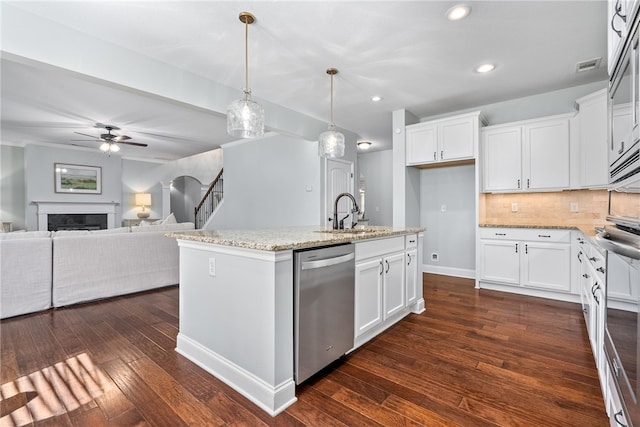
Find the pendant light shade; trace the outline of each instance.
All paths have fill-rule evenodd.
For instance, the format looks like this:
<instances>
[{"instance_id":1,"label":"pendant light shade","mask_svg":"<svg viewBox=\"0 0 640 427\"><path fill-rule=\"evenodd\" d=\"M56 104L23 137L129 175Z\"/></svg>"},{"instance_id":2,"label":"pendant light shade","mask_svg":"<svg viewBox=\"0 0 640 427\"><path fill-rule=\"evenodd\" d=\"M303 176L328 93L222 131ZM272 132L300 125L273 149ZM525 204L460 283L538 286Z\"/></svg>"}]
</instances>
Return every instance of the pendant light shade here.
<instances>
[{"instance_id":1,"label":"pendant light shade","mask_svg":"<svg viewBox=\"0 0 640 427\"><path fill-rule=\"evenodd\" d=\"M245 86L243 90L243 98L234 101L227 107L227 131L229 135L241 138L252 138L264 136L264 111L263 107L251 99L251 93L248 82L248 25L255 21L255 17L250 12L241 12L238 19L245 24Z\"/></svg>"},{"instance_id":2,"label":"pendant light shade","mask_svg":"<svg viewBox=\"0 0 640 427\"><path fill-rule=\"evenodd\" d=\"M330 117L330 121L328 130L320 134L318 142L318 153L320 157L332 158L343 157L345 149L345 138L343 134L335 130L335 126L333 120L333 76L339 72L336 68L329 68L326 72L330 75L331 79Z\"/></svg>"}]
</instances>

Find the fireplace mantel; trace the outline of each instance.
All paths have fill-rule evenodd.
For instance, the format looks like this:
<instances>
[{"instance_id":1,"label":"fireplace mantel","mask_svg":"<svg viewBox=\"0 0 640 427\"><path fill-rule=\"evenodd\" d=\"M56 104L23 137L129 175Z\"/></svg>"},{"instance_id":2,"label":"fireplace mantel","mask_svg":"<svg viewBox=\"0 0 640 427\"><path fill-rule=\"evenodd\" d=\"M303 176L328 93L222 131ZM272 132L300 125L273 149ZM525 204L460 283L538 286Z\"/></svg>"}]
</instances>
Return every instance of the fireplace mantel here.
<instances>
[{"instance_id":1,"label":"fireplace mantel","mask_svg":"<svg viewBox=\"0 0 640 427\"><path fill-rule=\"evenodd\" d=\"M32 201L33 204L37 205L38 230L47 231L48 227L47 214L107 214L107 228L115 228L115 207L120 204L116 202L71 202L61 201L57 202L51 201Z\"/></svg>"}]
</instances>

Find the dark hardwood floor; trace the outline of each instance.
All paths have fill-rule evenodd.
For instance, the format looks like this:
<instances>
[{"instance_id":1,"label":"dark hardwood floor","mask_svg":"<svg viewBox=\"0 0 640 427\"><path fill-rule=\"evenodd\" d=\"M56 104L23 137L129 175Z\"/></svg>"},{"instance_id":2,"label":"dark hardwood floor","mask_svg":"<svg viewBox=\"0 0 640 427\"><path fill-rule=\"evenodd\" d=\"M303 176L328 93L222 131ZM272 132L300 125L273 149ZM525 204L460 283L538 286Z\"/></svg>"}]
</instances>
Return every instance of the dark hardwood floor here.
<instances>
[{"instance_id":1,"label":"dark hardwood floor","mask_svg":"<svg viewBox=\"0 0 640 427\"><path fill-rule=\"evenodd\" d=\"M433 275L423 276L427 311L421 315L413 314L298 388L298 402L273 419L245 398L174 351L178 322L178 291L175 287L4 320L0 324L0 426L29 425L35 420L35 425L78 426L120 425L181 426L273 425L278 426L607 426L608 422L581 311L578 305L484 290L474 290L473 281Z\"/></svg>"}]
</instances>

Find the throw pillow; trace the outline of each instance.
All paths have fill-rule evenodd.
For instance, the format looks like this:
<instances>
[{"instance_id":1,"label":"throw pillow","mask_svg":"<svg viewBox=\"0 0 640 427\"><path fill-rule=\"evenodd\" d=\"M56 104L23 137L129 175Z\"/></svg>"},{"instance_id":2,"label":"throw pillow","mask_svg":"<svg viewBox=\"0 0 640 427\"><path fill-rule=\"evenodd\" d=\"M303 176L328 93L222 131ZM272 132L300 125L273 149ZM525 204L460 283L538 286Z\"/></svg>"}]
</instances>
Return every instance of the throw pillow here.
<instances>
[{"instance_id":1,"label":"throw pillow","mask_svg":"<svg viewBox=\"0 0 640 427\"><path fill-rule=\"evenodd\" d=\"M168 217L163 220L161 224L173 224L177 223L177 221L173 213L171 213Z\"/></svg>"}]
</instances>

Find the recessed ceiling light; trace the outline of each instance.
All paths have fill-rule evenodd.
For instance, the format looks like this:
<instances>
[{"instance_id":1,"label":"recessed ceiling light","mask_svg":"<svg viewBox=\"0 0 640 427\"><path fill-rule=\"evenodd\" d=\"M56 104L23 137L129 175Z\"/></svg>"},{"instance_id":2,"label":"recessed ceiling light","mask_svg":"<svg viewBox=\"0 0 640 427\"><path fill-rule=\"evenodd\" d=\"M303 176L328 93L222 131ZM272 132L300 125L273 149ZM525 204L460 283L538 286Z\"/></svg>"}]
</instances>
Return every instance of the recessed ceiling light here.
<instances>
[{"instance_id":1,"label":"recessed ceiling light","mask_svg":"<svg viewBox=\"0 0 640 427\"><path fill-rule=\"evenodd\" d=\"M380 96L379 96L376 95L371 97L371 101L376 102L378 102L382 100L383 98Z\"/></svg>"},{"instance_id":2,"label":"recessed ceiling light","mask_svg":"<svg viewBox=\"0 0 640 427\"><path fill-rule=\"evenodd\" d=\"M471 7L462 3L461 5L457 5L449 9L446 14L447 19L453 21L460 20L468 16L471 11Z\"/></svg>"},{"instance_id":3,"label":"recessed ceiling light","mask_svg":"<svg viewBox=\"0 0 640 427\"><path fill-rule=\"evenodd\" d=\"M361 141L357 143L358 148L365 150L369 149L371 147L372 143L368 141Z\"/></svg>"},{"instance_id":4,"label":"recessed ceiling light","mask_svg":"<svg viewBox=\"0 0 640 427\"><path fill-rule=\"evenodd\" d=\"M488 64L483 64L479 66L475 69L476 72L481 73L486 73L491 71L495 69L495 65L494 64L486 63Z\"/></svg>"}]
</instances>

